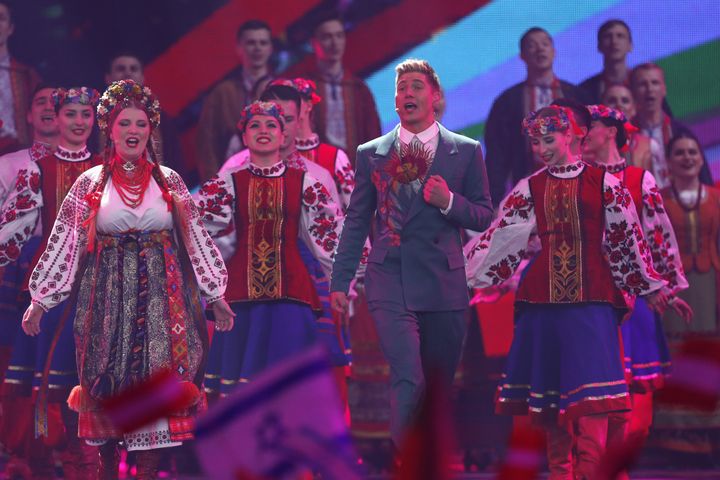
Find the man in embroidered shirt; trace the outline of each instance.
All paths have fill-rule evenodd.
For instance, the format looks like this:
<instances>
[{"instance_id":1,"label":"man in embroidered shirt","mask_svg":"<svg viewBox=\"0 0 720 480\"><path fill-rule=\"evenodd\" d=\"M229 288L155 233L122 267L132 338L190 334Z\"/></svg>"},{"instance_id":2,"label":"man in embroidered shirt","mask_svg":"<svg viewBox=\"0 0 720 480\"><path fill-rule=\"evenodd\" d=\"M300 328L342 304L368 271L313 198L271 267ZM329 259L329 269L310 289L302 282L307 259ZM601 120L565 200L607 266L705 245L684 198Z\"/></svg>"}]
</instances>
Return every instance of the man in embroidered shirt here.
<instances>
[{"instance_id":1,"label":"man in embroidered shirt","mask_svg":"<svg viewBox=\"0 0 720 480\"><path fill-rule=\"evenodd\" d=\"M314 115L314 131L318 133L322 142L331 144L345 150L354 164L354 154L359 145L380 135L380 123L373 96L365 83L345 70L343 64L346 42L346 36L343 22L337 15L324 16L316 25L311 42L316 59L317 71L309 73L308 77L316 82L319 94L324 100Z\"/></svg>"},{"instance_id":2,"label":"man in embroidered shirt","mask_svg":"<svg viewBox=\"0 0 720 480\"><path fill-rule=\"evenodd\" d=\"M645 63L634 67L630 77L630 84L636 107L636 115L631 122L640 129L643 134L657 142L663 147L654 151L652 161L652 172L660 189L670 186L668 169L665 157L665 150L671 138L676 134L688 128L671 117L662 109L667 93L664 72L660 66L652 63ZM701 182L712 186L712 177L708 165L704 162L700 177Z\"/></svg>"},{"instance_id":3,"label":"man in embroidered shirt","mask_svg":"<svg viewBox=\"0 0 720 480\"><path fill-rule=\"evenodd\" d=\"M219 83L208 95L204 102L198 125L196 141L199 177L201 183L213 176L226 159L229 143L237 131L237 125L243 108L256 100L272 78L272 73L269 61L273 50L270 26L261 20L249 20L239 27L236 37L236 51L242 63L242 67L238 74Z\"/></svg>"},{"instance_id":4,"label":"man in embroidered shirt","mask_svg":"<svg viewBox=\"0 0 720 480\"><path fill-rule=\"evenodd\" d=\"M30 97L40 80L36 72L32 69L18 62L10 55L8 41L14 30L11 12L8 2L0 2L0 119L2 123L0 130L0 155L28 146L31 140L31 132L25 120L25 115L28 110Z\"/></svg>"},{"instance_id":5,"label":"man in embroidered shirt","mask_svg":"<svg viewBox=\"0 0 720 480\"><path fill-rule=\"evenodd\" d=\"M391 132L359 147L357 153L356 182L334 263L331 284L331 302L335 310L345 314L348 307L347 293L361 257L362 247L373 223L372 249L369 256L365 279L366 296L391 373L391 434L397 447L408 424L416 412L428 373L439 375L446 387L450 387L459 358L466 327L465 316L468 300L460 231L465 228L482 232L491 221L492 211L481 147L477 142L449 131L435 121L433 105L440 99L439 79L427 61L410 59L397 66L395 101L401 124Z\"/></svg>"},{"instance_id":6,"label":"man in embroidered shirt","mask_svg":"<svg viewBox=\"0 0 720 480\"><path fill-rule=\"evenodd\" d=\"M497 206L510 187L542 166L534 160L527 141L522 134L520 126L523 119L528 113L550 105L553 100L560 98L570 98L587 105L585 93L577 87L556 77L553 68L555 53L553 41L548 32L541 28L533 27L526 31L520 40L520 56L527 68L527 76L526 80L507 89L494 101L486 123L485 136L488 175L493 203Z\"/></svg>"}]
</instances>

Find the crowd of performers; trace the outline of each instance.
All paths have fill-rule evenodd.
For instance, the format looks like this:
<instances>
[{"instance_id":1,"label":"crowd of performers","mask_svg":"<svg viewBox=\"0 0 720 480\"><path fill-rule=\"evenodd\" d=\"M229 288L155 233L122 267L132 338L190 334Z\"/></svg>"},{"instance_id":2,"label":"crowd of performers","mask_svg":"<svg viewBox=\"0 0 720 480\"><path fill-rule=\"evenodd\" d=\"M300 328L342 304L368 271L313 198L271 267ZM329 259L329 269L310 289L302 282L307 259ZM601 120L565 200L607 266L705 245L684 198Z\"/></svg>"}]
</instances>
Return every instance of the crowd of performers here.
<instances>
[{"instance_id":1,"label":"crowd of performers","mask_svg":"<svg viewBox=\"0 0 720 480\"><path fill-rule=\"evenodd\" d=\"M557 79L552 70L554 51L551 37L539 27L528 30L519 43L529 78L504 92L493 104L486 131L487 156L478 142L447 130L440 122L443 100L439 77L425 60L406 60L396 67L395 105L400 125L381 137L373 99L365 85L342 68L344 33L340 19L321 21L314 34L319 73L312 78L275 78L267 69L270 29L261 21L246 22L238 32L238 44L247 46L242 78L220 84L206 99L197 136L204 159L199 192L191 196L182 175L160 162L173 163L171 132L160 129L165 116L151 90L142 84L142 67L132 55L121 55L111 62L106 92L37 84L22 105L33 144L0 158L0 215L2 419L0 440L11 456L8 472L32 478L53 478L55 455L62 461L65 478L117 478L121 447L134 453L138 478L155 478L163 449L192 440L195 415L274 364L318 342L326 345L346 409L351 337L347 321L367 326L390 367L390 438L399 449L431 376L450 390L463 349L470 293L481 303L514 293L514 337L496 399L496 412L530 416L546 433L551 479L592 478L605 449L623 442L631 432L647 436L653 420L660 444L674 446L705 442L712 449L720 448L720 415L653 407L652 397L670 371L671 353L688 331L717 336L717 274L719 270L720 193L708 184L709 174L698 139L670 118L662 69L650 63L631 70L623 63L632 44L629 27L619 20L607 22L597 35L606 70L579 88ZM134 432L120 432L101 409L102 402L169 369L191 399L181 408ZM14 130L25 131L24 120L15 115ZM94 154L88 142L102 144Z\"/></svg>"}]
</instances>

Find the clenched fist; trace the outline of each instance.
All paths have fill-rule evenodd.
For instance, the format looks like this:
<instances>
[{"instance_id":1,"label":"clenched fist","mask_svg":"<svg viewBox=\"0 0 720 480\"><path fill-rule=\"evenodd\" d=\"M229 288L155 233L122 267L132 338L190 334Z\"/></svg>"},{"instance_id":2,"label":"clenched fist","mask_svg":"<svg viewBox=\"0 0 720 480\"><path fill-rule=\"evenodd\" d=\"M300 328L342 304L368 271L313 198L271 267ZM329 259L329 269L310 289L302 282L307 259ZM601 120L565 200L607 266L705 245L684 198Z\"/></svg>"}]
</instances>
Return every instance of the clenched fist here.
<instances>
[{"instance_id":1,"label":"clenched fist","mask_svg":"<svg viewBox=\"0 0 720 480\"><path fill-rule=\"evenodd\" d=\"M448 208L450 200L450 191L444 178L438 175L433 175L427 179L424 186L423 195L424 199L427 203L443 210Z\"/></svg>"}]
</instances>

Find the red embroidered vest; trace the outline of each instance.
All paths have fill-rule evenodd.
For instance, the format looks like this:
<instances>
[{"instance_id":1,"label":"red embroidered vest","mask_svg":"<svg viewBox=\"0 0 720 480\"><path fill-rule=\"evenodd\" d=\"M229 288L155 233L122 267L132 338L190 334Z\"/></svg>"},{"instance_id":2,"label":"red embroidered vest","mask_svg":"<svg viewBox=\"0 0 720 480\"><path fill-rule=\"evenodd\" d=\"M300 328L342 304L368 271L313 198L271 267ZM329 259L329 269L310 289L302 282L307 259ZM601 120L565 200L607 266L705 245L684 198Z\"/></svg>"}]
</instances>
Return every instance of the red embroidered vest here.
<instances>
[{"instance_id":1,"label":"red embroidered vest","mask_svg":"<svg viewBox=\"0 0 720 480\"><path fill-rule=\"evenodd\" d=\"M34 257L23 283L23 290L28 290L29 278L41 256L45 251L52 229L63 200L78 177L87 170L102 163L102 157L98 155L93 155L86 160L73 162L59 159L56 155L51 154L44 157L36 162L40 170L43 205L41 209L42 242Z\"/></svg>"},{"instance_id":2,"label":"red embroidered vest","mask_svg":"<svg viewBox=\"0 0 720 480\"><path fill-rule=\"evenodd\" d=\"M288 167L283 175L276 177L264 177L253 174L248 170L240 170L232 175L235 191L235 223L237 235L237 243L235 253L227 263L229 275L225 297L228 302L291 300L307 304L315 310L321 310L320 302L309 274L300 255L297 245L301 213L304 172Z\"/></svg>"},{"instance_id":3,"label":"red embroidered vest","mask_svg":"<svg viewBox=\"0 0 720 480\"><path fill-rule=\"evenodd\" d=\"M620 309L626 309L626 304L622 294L613 281L609 265L603 252L603 237L605 226L603 191L603 170L587 166L576 178L564 179L553 177L546 171L530 178L530 190L534 201L538 233L542 246L541 251L532 262L517 292L516 301L531 303L558 304L596 302L609 303Z\"/></svg>"},{"instance_id":4,"label":"red embroidered vest","mask_svg":"<svg viewBox=\"0 0 720 480\"><path fill-rule=\"evenodd\" d=\"M643 195L642 188L642 183L645 170L641 168L633 166L628 166L623 170L624 174L622 181L625 187L629 190L639 218L642 219L644 209L642 199Z\"/></svg>"},{"instance_id":5,"label":"red embroidered vest","mask_svg":"<svg viewBox=\"0 0 720 480\"><path fill-rule=\"evenodd\" d=\"M694 209L688 208L680 204L675 195L672 188L666 188L662 192L665 207L676 235L682 262L685 272L696 271L702 273L708 272L712 268L720 272L720 252L718 252L717 240L720 233L720 191L712 187L702 186L707 192L706 198L700 202L698 208Z\"/></svg>"},{"instance_id":6,"label":"red embroidered vest","mask_svg":"<svg viewBox=\"0 0 720 480\"><path fill-rule=\"evenodd\" d=\"M305 158L321 166L330 173L338 186L338 190L340 187L341 180L337 177L335 165L338 151L338 147L333 146L325 143L320 143L317 147L307 150L298 150L299 153Z\"/></svg>"}]
</instances>

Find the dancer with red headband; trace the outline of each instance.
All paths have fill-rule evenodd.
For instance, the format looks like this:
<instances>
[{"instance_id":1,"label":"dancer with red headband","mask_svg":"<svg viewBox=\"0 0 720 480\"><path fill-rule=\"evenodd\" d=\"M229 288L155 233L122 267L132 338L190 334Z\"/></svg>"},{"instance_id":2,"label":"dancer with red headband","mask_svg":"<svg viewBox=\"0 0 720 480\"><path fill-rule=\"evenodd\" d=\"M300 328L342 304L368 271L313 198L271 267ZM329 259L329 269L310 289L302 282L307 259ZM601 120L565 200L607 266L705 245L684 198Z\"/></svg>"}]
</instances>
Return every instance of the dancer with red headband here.
<instances>
[{"instance_id":1,"label":"dancer with red headband","mask_svg":"<svg viewBox=\"0 0 720 480\"><path fill-rule=\"evenodd\" d=\"M629 193L615 177L585 164L571 153L570 145L574 135L566 108L551 106L529 114L523 122L523 129L529 139L534 153L547 167L518 183L504 201L498 217L487 231L470 242L465 248L469 286L481 288L500 284L511 277L523 258L531 236L540 236L541 248L521 279L516 296L515 331L505 374L498 391L496 409L499 414L529 415L547 430L551 479L592 478L606 443L609 412L629 410L630 402L621 361L617 325L627 308L622 292L645 297L652 308L662 308L667 301L660 290L667 284L654 269ZM577 453L574 460L569 422L578 424Z\"/></svg>"},{"instance_id":2,"label":"dancer with red headband","mask_svg":"<svg viewBox=\"0 0 720 480\"><path fill-rule=\"evenodd\" d=\"M196 208L181 178L172 170L157 164L148 138L159 123L160 107L152 92L129 79L113 83L103 95L97 109L99 127L109 138L102 165L90 169L77 178L60 208L41 262L36 265L30 285L32 301L23 318L23 329L30 335L40 334L40 319L44 312L53 316L65 298L77 299L77 308L73 310L79 382L68 399L68 405L79 413L78 436L101 448L100 478L116 478L118 463L117 441L123 440L128 450L137 450L138 478L155 478L160 448L174 446L192 438L192 416L203 403L200 389L208 344L205 320L200 303L201 294L212 307L218 329L231 329L234 317L223 297L228 275L221 257L204 228ZM101 411L100 402L148 379L152 374L169 369L175 373L185 389L194 394L191 401L180 410L137 431L122 435Z\"/></svg>"},{"instance_id":3,"label":"dancer with red headband","mask_svg":"<svg viewBox=\"0 0 720 480\"><path fill-rule=\"evenodd\" d=\"M285 140L285 114L277 102L256 101L244 109L238 126L249 152L249 161L242 163L239 169L219 174L203 184L199 193L199 207L208 230L214 238L232 235L237 239L228 257L229 282L226 296L237 316L234 328L216 333L213 338L205 383L208 394L226 395L241 384L253 380L256 375L271 365L300 352L317 341L316 316L321 310L321 305L309 273L303 262L298 244L302 242L323 267L327 276L331 268L333 255L342 225L342 213L326 187L312 173L290 165L281 156L280 150Z\"/></svg>"},{"instance_id":4,"label":"dancer with red headband","mask_svg":"<svg viewBox=\"0 0 720 480\"><path fill-rule=\"evenodd\" d=\"M676 297L677 293L689 287L684 272L677 240L653 175L649 172L637 167L629 166L621 154L629 149L629 135L637 130L620 111L609 108L604 105L589 105L588 109L592 119L591 129L583 145L583 159L617 177L629 191L641 221L641 227L652 254L654 268L667 282L665 292L673 309L687 322L692 318L692 310L684 300ZM608 440L609 444L621 445L627 433L648 436L652 420L652 393L662 387L670 366L670 357L660 315L650 309L643 298L636 298L631 316L622 325L622 338L626 377L629 381L633 409L630 415L622 413L610 414Z\"/></svg>"},{"instance_id":5,"label":"dancer with red headband","mask_svg":"<svg viewBox=\"0 0 720 480\"><path fill-rule=\"evenodd\" d=\"M18 332L3 389L6 395L20 397L32 396L35 406L35 436L44 438L45 443L51 447L61 448L61 457L65 474L69 478L83 478L85 470L93 470L97 460L96 449L88 446L77 438L78 415L67 408L65 401L77 379L71 321L67 322L64 329L60 324L65 313L74 311L74 303L63 298L56 309L43 316L43 328L39 338L32 338L41 331L28 331L26 322L22 322L23 332ZM60 132L60 139L55 153L50 153L19 171L16 181L16 200L5 205L6 210L2 216L4 220L14 219L3 225L2 229L12 229L17 248L22 248L33 234L35 223L39 217L42 230L42 238L23 283L22 291L33 290L36 278L29 276L35 266L46 264L47 260L41 256L52 237L52 226L65 196L80 175L93 166L101 163L101 159L88 150L87 141L95 120L94 109L99 97L98 92L90 88L55 89L51 95Z\"/></svg>"}]
</instances>

